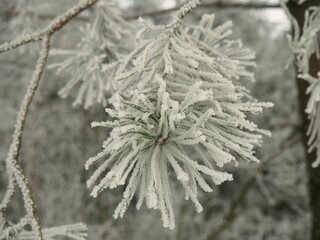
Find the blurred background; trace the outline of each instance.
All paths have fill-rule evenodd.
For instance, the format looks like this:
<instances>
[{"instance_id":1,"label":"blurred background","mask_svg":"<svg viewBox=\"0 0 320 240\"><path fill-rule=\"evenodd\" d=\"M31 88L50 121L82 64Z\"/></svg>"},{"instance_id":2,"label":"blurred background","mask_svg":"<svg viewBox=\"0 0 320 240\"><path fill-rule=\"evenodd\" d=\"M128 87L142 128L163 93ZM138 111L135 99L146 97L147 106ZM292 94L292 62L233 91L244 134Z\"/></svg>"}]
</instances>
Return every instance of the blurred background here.
<instances>
[{"instance_id":1,"label":"blurred background","mask_svg":"<svg viewBox=\"0 0 320 240\"><path fill-rule=\"evenodd\" d=\"M158 239L183 240L187 239L212 240L216 239L231 240L297 240L308 239L310 216L307 203L308 199L302 142L302 137L299 131L299 115L295 73L292 62L293 57L286 37L291 31L290 23L277 1L224 0L218 1L208 0L189 15L187 20L196 24L204 13L215 13L217 25L229 20L233 21L233 38L242 40L245 46L255 50L257 66L255 70L256 82L248 85L255 97L261 101L273 102L276 106L257 116L252 116L259 126L273 132L272 138L265 138L263 146L257 150L257 157L262 160L260 164L247 164L240 160L238 168L230 164L226 168L234 174L234 181L215 186L213 193L203 193L199 198L204 208L203 213L196 213L192 202L184 200L183 190L179 184L172 181L172 186L177 227L173 230L164 229L160 220L160 212L146 209L137 211L132 203L123 219L114 220L112 216L115 208L122 197L123 188L103 192L96 200L90 197L84 181L90 176L84 169L84 164L87 159L100 151L102 142L109 133L104 130L90 128L90 122L107 119L102 105L96 105L86 110L81 107L72 107L73 98L61 99L57 93L66 83L70 77L69 73L57 74L55 69L46 70L28 116L20 161L29 180L37 204L42 226L52 226L80 222L89 224L89 239L121 240ZM7 182L4 162L12 137L17 111L32 75L39 50L39 43L33 43L0 55L0 194L2 198ZM76 4L76 0L58 0L54 1L34 0L0 0L0 44L23 34L31 32L47 25L53 18ZM184 0L118 0L117 4L122 11L125 19L135 22L140 15L157 24L167 23L177 7L184 3ZM52 48L75 49L81 38L79 27L84 26L93 19L93 12L91 8L72 21L53 37ZM23 213L20 194L16 193L8 214L13 221L17 220ZM59 60L55 56L49 56L49 65Z\"/></svg>"}]
</instances>

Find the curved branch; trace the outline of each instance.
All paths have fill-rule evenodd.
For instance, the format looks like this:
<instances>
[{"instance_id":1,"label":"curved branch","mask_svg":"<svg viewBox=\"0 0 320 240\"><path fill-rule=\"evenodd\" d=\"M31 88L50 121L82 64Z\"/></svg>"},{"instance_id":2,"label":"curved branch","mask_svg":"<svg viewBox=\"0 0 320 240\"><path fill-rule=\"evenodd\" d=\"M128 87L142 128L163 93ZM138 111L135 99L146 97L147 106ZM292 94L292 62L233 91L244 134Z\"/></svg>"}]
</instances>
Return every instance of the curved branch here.
<instances>
[{"instance_id":1,"label":"curved branch","mask_svg":"<svg viewBox=\"0 0 320 240\"><path fill-rule=\"evenodd\" d=\"M42 45L39 57L30 83L26 94L21 104L20 110L19 110L12 142L6 160L6 164L9 180L7 191L0 205L0 211L4 211L7 207L17 186L21 189L24 204L26 211L26 215L21 219L19 223L12 225L3 231L0 235L0 239L8 239L15 235L27 225L31 226L38 240L42 240L43 239L41 227L37 214L36 207L29 184L18 162L25 123L32 101L37 89L46 65L50 47L50 41L53 34L59 30L81 12L100 0L83 0L63 14L57 17L45 28L37 32L27 35L21 37L8 43L0 45L0 53L10 50L31 42L42 40Z\"/></svg>"},{"instance_id":2,"label":"curved branch","mask_svg":"<svg viewBox=\"0 0 320 240\"><path fill-rule=\"evenodd\" d=\"M12 141L6 160L6 166L9 177L8 187L4 197L0 205L0 211L4 212L8 205L17 186L21 189L26 214L18 223L11 225L0 234L0 240L8 239L13 237L27 225L30 225L38 240L42 240L43 238L40 222L38 218L36 206L32 194L29 184L18 161L26 119L34 96L38 87L42 75L46 66L50 48L50 41L53 34L59 30L80 13L100 0L83 0L63 14L57 17L45 28L41 30L19 38L8 43L0 45L0 53L10 50L31 42L42 40L42 44L41 49L33 75L26 94L21 104L16 123Z\"/></svg>"},{"instance_id":3,"label":"curved branch","mask_svg":"<svg viewBox=\"0 0 320 240\"><path fill-rule=\"evenodd\" d=\"M10 146L10 149L6 160L7 168L8 169L10 178L9 185L16 183L21 190L23 198L27 216L31 220L27 221L33 228L37 235L38 239L42 239L42 234L39 220L37 215L36 206L34 202L31 190L28 182L18 162L25 122L34 96L39 84L42 75L46 65L50 46L50 33L44 36L42 43L42 46L35 70L27 92L22 102L15 127L15 131L13 136L13 140ZM11 235L15 230L15 226L11 226L13 227L8 228L0 238L5 238ZM9 204L8 203L14 191L14 188L10 188L6 195L6 199L5 204ZM0 207L3 208L7 206L5 205Z\"/></svg>"}]
</instances>

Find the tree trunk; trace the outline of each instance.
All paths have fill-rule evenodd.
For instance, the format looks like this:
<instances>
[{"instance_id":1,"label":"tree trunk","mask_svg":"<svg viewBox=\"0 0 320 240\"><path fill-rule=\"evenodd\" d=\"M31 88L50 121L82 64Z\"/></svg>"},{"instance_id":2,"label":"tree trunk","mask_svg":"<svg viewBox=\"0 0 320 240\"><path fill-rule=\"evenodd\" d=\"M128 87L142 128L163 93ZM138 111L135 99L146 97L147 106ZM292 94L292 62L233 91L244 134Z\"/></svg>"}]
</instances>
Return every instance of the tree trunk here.
<instances>
[{"instance_id":1,"label":"tree trunk","mask_svg":"<svg viewBox=\"0 0 320 240\"><path fill-rule=\"evenodd\" d=\"M308 146L307 144L308 138L305 134L304 139L304 143L306 156L306 165L308 176L309 203L311 214L311 229L310 240L320 240L320 167L312 168L311 164L315 161L316 157L316 152L314 151L310 153L307 152ZM309 123L308 116L305 111L307 104L309 96L306 94L306 90L309 85L306 81L301 79L297 78L297 85L299 93L300 112L301 118L301 123L303 127L305 133L306 133ZM304 4L298 5L295 0L291 0L287 5L289 9L292 14L297 20L301 30L304 23L304 19L305 11L308 7L313 6L320 6L320 0L308 0ZM320 61L317 59L315 53L310 60L310 75L316 77L318 72L320 71Z\"/></svg>"}]
</instances>

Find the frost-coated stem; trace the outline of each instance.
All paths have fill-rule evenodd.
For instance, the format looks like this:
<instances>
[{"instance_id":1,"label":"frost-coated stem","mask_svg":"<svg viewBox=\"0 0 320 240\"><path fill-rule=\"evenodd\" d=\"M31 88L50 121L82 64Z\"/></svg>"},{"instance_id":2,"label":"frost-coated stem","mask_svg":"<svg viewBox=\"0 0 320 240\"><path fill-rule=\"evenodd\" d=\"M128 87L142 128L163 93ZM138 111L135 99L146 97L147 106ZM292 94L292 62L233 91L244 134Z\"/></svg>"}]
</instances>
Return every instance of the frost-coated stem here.
<instances>
[{"instance_id":1,"label":"frost-coated stem","mask_svg":"<svg viewBox=\"0 0 320 240\"><path fill-rule=\"evenodd\" d=\"M98 2L100 0L83 0L73 7L64 13L65 14L60 15L50 22L48 26L41 30L34 32L30 34L24 35L10 42L5 43L1 45L0 46L0 53L11 50L31 42L34 42L42 40L46 35L51 35L58 31L59 30L75 17L83 11Z\"/></svg>"},{"instance_id":2,"label":"frost-coated stem","mask_svg":"<svg viewBox=\"0 0 320 240\"><path fill-rule=\"evenodd\" d=\"M200 4L201 0L191 0L186 4L184 5L178 10L176 14L176 18L180 20L184 18L192 9L196 7Z\"/></svg>"},{"instance_id":3,"label":"frost-coated stem","mask_svg":"<svg viewBox=\"0 0 320 240\"><path fill-rule=\"evenodd\" d=\"M6 167L8 175L8 184L5 195L4 196L1 202L0 207L0 212L5 210L4 209L6 208L10 201L14 192L15 188L15 180L13 175L8 165Z\"/></svg>"},{"instance_id":4,"label":"frost-coated stem","mask_svg":"<svg viewBox=\"0 0 320 240\"><path fill-rule=\"evenodd\" d=\"M30 107L32 101L40 81L41 77L46 65L50 46L50 35L48 34L44 36L42 42L42 46L39 58L37 62L36 68L26 94L22 102L18 115L12 142L10 148L8 155L6 159L6 163L10 178L9 185L10 186L15 183L18 185L22 193L27 216L28 218L27 222L30 224L37 235L37 239L41 240L42 236L40 224L36 211L36 207L33 198L31 190L28 182L18 162L19 153L20 151L24 127L25 123ZM11 187L5 196L6 198L4 202L7 205L14 191L14 187ZM9 236L10 232L15 231L14 227L10 227L0 236L1 240L4 237ZM6 207L6 206L1 206L2 209Z\"/></svg>"}]
</instances>

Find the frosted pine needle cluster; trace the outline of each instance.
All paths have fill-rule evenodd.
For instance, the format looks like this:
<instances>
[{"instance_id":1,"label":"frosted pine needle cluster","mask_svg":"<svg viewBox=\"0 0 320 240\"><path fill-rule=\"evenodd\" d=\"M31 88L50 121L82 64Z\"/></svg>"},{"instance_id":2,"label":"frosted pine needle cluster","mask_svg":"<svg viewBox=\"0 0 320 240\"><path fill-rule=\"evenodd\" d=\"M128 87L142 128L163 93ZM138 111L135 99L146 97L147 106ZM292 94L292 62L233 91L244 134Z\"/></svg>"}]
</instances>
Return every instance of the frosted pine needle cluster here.
<instances>
[{"instance_id":1,"label":"frosted pine needle cluster","mask_svg":"<svg viewBox=\"0 0 320 240\"><path fill-rule=\"evenodd\" d=\"M311 7L306 11L305 18L305 23L302 30L302 34L300 37L300 30L297 21L294 19L292 19L294 25L295 33L291 45L296 58L296 62L298 67L299 72L304 73L309 73L309 61L312 54L316 53L319 59L320 55L319 45L320 41L320 7Z\"/></svg>"},{"instance_id":2,"label":"frosted pine needle cluster","mask_svg":"<svg viewBox=\"0 0 320 240\"><path fill-rule=\"evenodd\" d=\"M303 27L301 37L300 34L300 30L297 22L290 14L287 9L287 11L293 23L295 34L291 42L291 46L295 55L296 64L301 78L305 80L310 84L307 90L306 94L310 95L307 106L305 110L308 115L310 122L307 134L309 137L308 143L309 147L309 152L316 150L317 154L317 159L313 162L312 166L317 168L320 164L320 139L319 134L320 128L319 124L320 116L320 110L319 106L320 96L320 86L319 88L320 71L318 74L318 78L310 76L309 71L309 65L310 59L313 54L316 54L317 58L320 59L320 52L319 48L320 42L320 7L310 7L306 12L305 19L305 23Z\"/></svg>"},{"instance_id":3,"label":"frosted pine needle cluster","mask_svg":"<svg viewBox=\"0 0 320 240\"><path fill-rule=\"evenodd\" d=\"M120 12L112 1L103 0L97 3L95 17L93 24L89 24L84 28L80 29L83 35L81 41L78 45L77 49L73 50L64 50L60 49L51 51L55 55L63 55L66 60L51 65L50 68L57 68L57 74L63 71L70 73L70 79L64 88L60 90L59 95L64 98L68 96L73 88L78 87L79 91L73 105L77 105L84 104L84 108L88 108L96 102L105 106L107 98L112 95L117 87L115 81L111 78L114 74L111 69L106 73L101 73L101 68L103 64L108 64L117 61L132 50L135 46L135 40L132 25L123 20Z\"/></svg>"},{"instance_id":4,"label":"frosted pine needle cluster","mask_svg":"<svg viewBox=\"0 0 320 240\"><path fill-rule=\"evenodd\" d=\"M115 211L114 218L123 217L134 195L138 195L137 210L146 202L146 207L157 209L161 212L163 226L173 229L175 225L170 186L170 178L177 178L185 190L185 198L193 201L198 212L203 210L197 196L199 187L206 192L212 191L212 184L218 184L232 180L232 175L221 170L224 165L230 162L236 163L240 159L250 162L259 162L255 155L254 146L260 146L262 135L271 135L268 131L259 129L254 123L248 120L246 115L260 113L263 107L271 107L271 103L260 103L253 99L239 83L239 79L253 79L253 75L247 70L247 66L252 66L253 53L242 47L241 42L227 39L230 33L230 22L212 29L214 15L205 15L198 26L187 25L182 21L185 16L200 1L191 1L178 11L172 24L156 27L141 19L143 27L138 33L139 44L129 55L115 64L104 66L105 71L116 65L116 79L120 84L117 92L111 99L112 107L105 110L114 120L103 122L93 122L91 127L103 127L112 129L108 138L103 144L103 150L86 162L86 170L100 163L87 183L88 187L93 187L91 194L94 198L105 189L126 185L122 199Z\"/></svg>"},{"instance_id":5,"label":"frosted pine needle cluster","mask_svg":"<svg viewBox=\"0 0 320 240\"><path fill-rule=\"evenodd\" d=\"M310 84L308 88L306 93L310 95L309 98L306 110L305 110L308 115L308 117L310 121L308 129L307 134L309 137L308 143L309 147L308 151L311 152L316 149L317 153L317 157L316 161L313 162L312 166L317 168L320 164L320 145L319 147L320 141L320 73L318 73L318 78L314 78L308 74L298 76L305 80Z\"/></svg>"}]
</instances>

